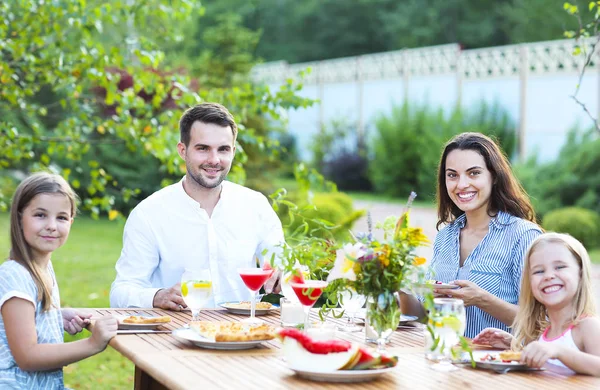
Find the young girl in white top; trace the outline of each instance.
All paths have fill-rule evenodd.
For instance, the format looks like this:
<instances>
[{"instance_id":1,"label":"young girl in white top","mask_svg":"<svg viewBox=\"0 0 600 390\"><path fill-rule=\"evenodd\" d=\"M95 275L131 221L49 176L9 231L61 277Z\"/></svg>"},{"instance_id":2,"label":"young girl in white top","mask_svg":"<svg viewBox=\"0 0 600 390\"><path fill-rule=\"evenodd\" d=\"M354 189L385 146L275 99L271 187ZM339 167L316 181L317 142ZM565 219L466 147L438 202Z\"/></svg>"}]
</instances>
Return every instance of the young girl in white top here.
<instances>
[{"instance_id":1,"label":"young girl in white top","mask_svg":"<svg viewBox=\"0 0 600 390\"><path fill-rule=\"evenodd\" d=\"M97 320L90 338L64 344L63 331L75 334L90 322L90 316L71 309L61 310L58 287L50 258L52 253L66 242L76 210L76 196L63 177L39 172L27 178L18 186L13 199L10 216L11 244L10 259L0 265L0 389L64 389L62 367L103 351L110 339L116 334L117 322L111 317Z\"/></svg>"},{"instance_id":2,"label":"young girl in white top","mask_svg":"<svg viewBox=\"0 0 600 390\"><path fill-rule=\"evenodd\" d=\"M513 325L514 336L498 329L487 328L474 338L474 343L490 345L497 348L511 348L515 350L522 350L521 361L531 367L539 368L549 363L565 367L577 373L600 376L600 320L597 316L591 281L589 256L581 243L567 234L547 233L537 238L532 244L527 252L523 272L518 314Z\"/></svg>"}]
</instances>

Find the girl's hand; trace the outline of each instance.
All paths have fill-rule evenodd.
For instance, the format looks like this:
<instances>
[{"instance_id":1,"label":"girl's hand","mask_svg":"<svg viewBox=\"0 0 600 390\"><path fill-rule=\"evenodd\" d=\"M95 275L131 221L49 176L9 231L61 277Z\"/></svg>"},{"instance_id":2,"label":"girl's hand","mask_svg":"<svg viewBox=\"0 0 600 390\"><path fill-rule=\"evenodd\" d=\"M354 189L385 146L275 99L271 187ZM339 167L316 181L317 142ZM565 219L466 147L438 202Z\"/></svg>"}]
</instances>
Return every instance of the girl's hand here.
<instances>
[{"instance_id":1,"label":"girl's hand","mask_svg":"<svg viewBox=\"0 0 600 390\"><path fill-rule=\"evenodd\" d=\"M524 349L521 356L521 362L526 364L530 367L535 368L540 368L544 366L549 359L558 358L560 350L558 346L551 344L545 343L541 343L538 341L534 341L527 345Z\"/></svg>"},{"instance_id":2,"label":"girl's hand","mask_svg":"<svg viewBox=\"0 0 600 390\"><path fill-rule=\"evenodd\" d=\"M91 313L87 313L75 310L76 309L61 309L63 320L64 331L65 329L69 334L74 335L80 332L90 323Z\"/></svg>"},{"instance_id":3,"label":"girl's hand","mask_svg":"<svg viewBox=\"0 0 600 390\"><path fill-rule=\"evenodd\" d=\"M92 329L92 334L90 338L93 345L97 348L98 352L103 351L106 347L110 340L116 335L118 324L117 320L111 316L105 316L96 320L94 325Z\"/></svg>"},{"instance_id":4,"label":"girl's hand","mask_svg":"<svg viewBox=\"0 0 600 390\"><path fill-rule=\"evenodd\" d=\"M486 328L480 332L472 341L475 344L484 345L488 345L497 348L506 349L510 349L513 336L509 333L499 329L493 328Z\"/></svg>"},{"instance_id":5,"label":"girl's hand","mask_svg":"<svg viewBox=\"0 0 600 390\"><path fill-rule=\"evenodd\" d=\"M452 283L461 287L457 289L434 289L434 293L437 293L447 295L448 297L455 298L463 300L465 306L476 306L480 303L481 297L487 292L482 289L478 287L475 283L465 280L457 280Z\"/></svg>"}]
</instances>

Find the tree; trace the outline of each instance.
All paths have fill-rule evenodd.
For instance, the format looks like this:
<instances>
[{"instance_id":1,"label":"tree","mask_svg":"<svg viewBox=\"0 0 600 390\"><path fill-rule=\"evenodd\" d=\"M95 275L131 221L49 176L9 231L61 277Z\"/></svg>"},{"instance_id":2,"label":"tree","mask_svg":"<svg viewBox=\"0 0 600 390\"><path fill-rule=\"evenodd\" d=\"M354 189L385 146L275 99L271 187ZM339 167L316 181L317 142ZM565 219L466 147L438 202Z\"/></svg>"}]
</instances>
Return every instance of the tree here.
<instances>
[{"instance_id":1,"label":"tree","mask_svg":"<svg viewBox=\"0 0 600 390\"><path fill-rule=\"evenodd\" d=\"M162 48L176 46L183 41L183 29L188 18L200 14L201 10L193 0L146 0L143 4L132 1L115 1L111 2L59 0L48 2L23 0L0 4L0 16L5 22L0 27L0 112L5 113L0 120L0 165L4 170L54 170L67 178L83 199L82 208L95 214L106 213L113 219L120 213L115 208L116 197L127 200L138 192L127 184L117 181L106 165L107 148L134 152L155 159L168 184L169 177L179 177L186 170L175 150L179 137L177 122L182 110L201 101L219 101L230 109L240 124L240 143L263 143L244 126L248 117L258 115L278 121L280 110L307 105L311 102L294 95L301 86L290 82L274 93L265 86L255 86L247 82L220 88L197 88L187 75L187 71L165 66ZM244 181L243 151L230 176L233 180ZM6 194L0 194L0 206L6 207ZM131 76L131 87L123 87L124 79Z\"/></svg>"}]
</instances>

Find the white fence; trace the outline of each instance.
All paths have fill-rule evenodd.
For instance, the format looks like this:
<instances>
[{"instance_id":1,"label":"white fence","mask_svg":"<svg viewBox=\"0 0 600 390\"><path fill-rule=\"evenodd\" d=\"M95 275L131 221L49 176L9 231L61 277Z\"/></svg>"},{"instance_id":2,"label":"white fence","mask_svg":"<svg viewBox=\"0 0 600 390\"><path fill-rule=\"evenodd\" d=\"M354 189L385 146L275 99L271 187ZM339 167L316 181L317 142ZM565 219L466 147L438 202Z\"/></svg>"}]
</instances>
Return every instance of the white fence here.
<instances>
[{"instance_id":1,"label":"white fence","mask_svg":"<svg viewBox=\"0 0 600 390\"><path fill-rule=\"evenodd\" d=\"M359 132L371 131L373 118L390 110L393 104L400 104L406 100L449 110L458 105L467 108L481 101L499 104L508 111L518 125L519 137L519 156L523 158L535 151L543 161L555 157L569 129L576 125L587 127L592 125L590 120L570 97L574 93L584 57L571 55L577 43L573 40L558 40L462 51L458 44L411 49L290 65L283 61L262 64L253 69L253 79L275 86L282 84L289 78L299 79L302 72L302 81L305 86L301 94L319 101L314 107L289 114L289 130L298 137L300 148L305 150L311 136L316 133L321 125L342 117L355 123ZM595 57L584 78L578 96L594 114L600 114L600 92L599 61Z\"/></svg>"}]
</instances>

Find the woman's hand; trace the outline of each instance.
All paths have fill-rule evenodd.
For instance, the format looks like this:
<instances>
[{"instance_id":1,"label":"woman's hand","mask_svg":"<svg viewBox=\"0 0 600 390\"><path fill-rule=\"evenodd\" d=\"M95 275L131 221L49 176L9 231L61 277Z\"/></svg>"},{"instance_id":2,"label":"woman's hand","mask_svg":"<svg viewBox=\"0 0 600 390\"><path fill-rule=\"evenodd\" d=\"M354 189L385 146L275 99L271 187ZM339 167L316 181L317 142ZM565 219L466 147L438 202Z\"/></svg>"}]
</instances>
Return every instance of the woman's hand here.
<instances>
[{"instance_id":1,"label":"woman's hand","mask_svg":"<svg viewBox=\"0 0 600 390\"><path fill-rule=\"evenodd\" d=\"M63 321L64 330L70 334L74 335L80 332L90 323L91 313L84 312L68 308L70 309L61 309Z\"/></svg>"},{"instance_id":2,"label":"woman's hand","mask_svg":"<svg viewBox=\"0 0 600 390\"><path fill-rule=\"evenodd\" d=\"M451 283L457 285L461 288L455 289L434 289L434 294L442 294L452 298L455 298L463 300L465 306L478 306L482 298L488 292L478 287L475 283L465 280L457 280Z\"/></svg>"},{"instance_id":3,"label":"woman's hand","mask_svg":"<svg viewBox=\"0 0 600 390\"><path fill-rule=\"evenodd\" d=\"M526 364L530 367L535 368L540 368L544 366L549 359L555 359L559 358L560 350L560 346L549 343L542 343L538 341L534 341L527 345L524 349L521 356L521 362Z\"/></svg>"},{"instance_id":4,"label":"woman's hand","mask_svg":"<svg viewBox=\"0 0 600 390\"><path fill-rule=\"evenodd\" d=\"M493 346L491 347L502 349L510 349L513 336L509 333L505 331L499 329L493 328L485 328L471 341L475 344Z\"/></svg>"}]
</instances>

